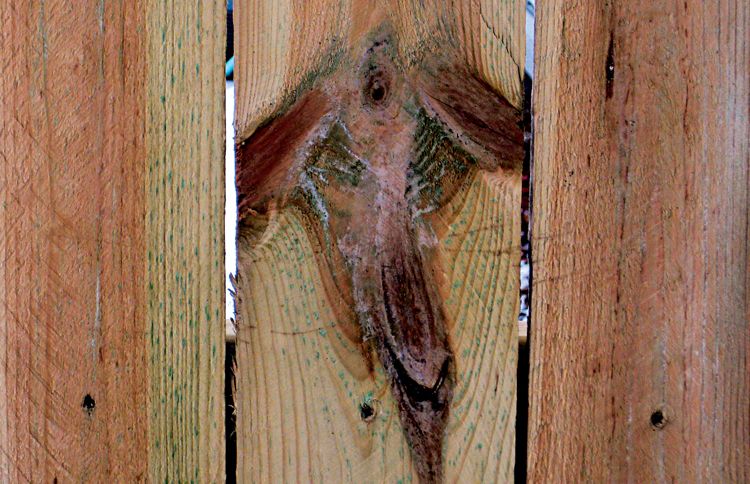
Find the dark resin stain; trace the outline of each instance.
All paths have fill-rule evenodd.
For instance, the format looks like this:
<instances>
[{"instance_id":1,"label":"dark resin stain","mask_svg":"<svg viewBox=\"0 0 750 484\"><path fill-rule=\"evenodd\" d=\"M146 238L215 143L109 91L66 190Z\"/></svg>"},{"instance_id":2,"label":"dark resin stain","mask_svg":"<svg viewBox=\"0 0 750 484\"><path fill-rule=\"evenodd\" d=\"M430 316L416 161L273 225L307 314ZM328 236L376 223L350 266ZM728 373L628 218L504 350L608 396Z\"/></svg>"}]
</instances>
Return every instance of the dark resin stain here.
<instances>
[{"instance_id":1,"label":"dark resin stain","mask_svg":"<svg viewBox=\"0 0 750 484\"><path fill-rule=\"evenodd\" d=\"M374 349L388 377L420 482L443 481L443 442L455 381L454 359L447 333L447 322L429 262L433 260L437 241L426 215L442 207L475 170L520 170L523 159L523 138L518 110L460 65L438 65L416 72L403 70L394 59L398 57L388 35L373 40L357 65L343 65L328 78L317 83L282 115L275 118L238 146L237 182L241 224L252 224L254 215L266 213L270 206L293 206L309 216L321 247L318 263L327 265L338 290L356 309L365 357ZM360 405L361 419L370 422L375 412L368 402Z\"/></svg>"}]
</instances>

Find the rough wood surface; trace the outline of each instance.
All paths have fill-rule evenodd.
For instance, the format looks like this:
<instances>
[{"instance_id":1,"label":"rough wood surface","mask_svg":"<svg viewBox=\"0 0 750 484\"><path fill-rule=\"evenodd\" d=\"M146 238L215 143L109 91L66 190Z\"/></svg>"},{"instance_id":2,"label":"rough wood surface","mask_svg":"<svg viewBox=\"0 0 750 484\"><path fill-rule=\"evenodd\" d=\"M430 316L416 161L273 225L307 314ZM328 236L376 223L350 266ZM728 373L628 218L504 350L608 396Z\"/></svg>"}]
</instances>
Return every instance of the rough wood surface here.
<instances>
[{"instance_id":1,"label":"rough wood surface","mask_svg":"<svg viewBox=\"0 0 750 484\"><path fill-rule=\"evenodd\" d=\"M532 310L529 466L529 482L747 482L750 478L750 310L748 125L750 50L750 10L746 1L550 2L538 3L534 97L535 130L533 238L534 269Z\"/></svg>"},{"instance_id":2,"label":"rough wood surface","mask_svg":"<svg viewBox=\"0 0 750 484\"><path fill-rule=\"evenodd\" d=\"M522 141L518 100L508 93L520 92L520 75L489 74L518 64L510 51L523 58L523 36L508 28L507 36L515 43L501 55L469 56L469 41L483 32L478 5L394 4L255 1L237 10L237 177L240 223L238 246L238 479L247 482L292 481L370 482L401 480L511 479L514 459L515 395L518 299ZM449 24L422 31L419 20L437 15ZM522 20L523 3L502 7ZM267 40L279 35L287 40L274 45ZM321 21L305 20L313 11Z\"/></svg>"},{"instance_id":3,"label":"rough wood surface","mask_svg":"<svg viewBox=\"0 0 750 484\"><path fill-rule=\"evenodd\" d=\"M223 294L222 250L223 192L222 178L223 6L219 1L192 9L168 2L108 3L89 1L30 2L10 1L0 4L0 49L2 53L0 159L0 482L129 482L223 478L222 384Z\"/></svg>"},{"instance_id":4,"label":"rough wood surface","mask_svg":"<svg viewBox=\"0 0 750 484\"><path fill-rule=\"evenodd\" d=\"M388 20L398 32L400 56L408 62L419 65L427 55L439 50L441 56L455 55L461 57L476 75L492 86L513 105L520 108L523 95L522 82L525 53L525 3L520 0L378 0L252 0L235 5L236 44L235 53L239 67L235 74L237 88L236 123L238 139L247 139L259 124L276 113L284 111L290 100L320 75L330 72L355 42L381 21Z\"/></svg>"},{"instance_id":5,"label":"rough wood surface","mask_svg":"<svg viewBox=\"0 0 750 484\"><path fill-rule=\"evenodd\" d=\"M225 82L223 65L225 50L226 8L224 0L214 0L191 3L176 0L148 3L146 30L148 34L146 101L146 245L147 325L151 374L149 427L150 475L154 482L216 482L225 479L224 402L225 300L224 265L224 190Z\"/></svg>"}]
</instances>

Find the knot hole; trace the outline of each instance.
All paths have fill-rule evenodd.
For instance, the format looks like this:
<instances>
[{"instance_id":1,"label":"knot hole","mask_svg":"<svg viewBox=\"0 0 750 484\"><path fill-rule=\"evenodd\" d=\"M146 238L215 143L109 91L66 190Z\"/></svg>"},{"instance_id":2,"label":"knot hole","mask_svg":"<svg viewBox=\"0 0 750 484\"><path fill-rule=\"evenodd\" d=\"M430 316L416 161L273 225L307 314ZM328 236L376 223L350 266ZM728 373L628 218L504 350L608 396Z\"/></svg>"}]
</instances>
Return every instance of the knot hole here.
<instances>
[{"instance_id":1,"label":"knot hole","mask_svg":"<svg viewBox=\"0 0 750 484\"><path fill-rule=\"evenodd\" d=\"M91 415L95 409L96 403L94 399L90 394L86 394L84 397L82 404L82 407L87 414Z\"/></svg>"},{"instance_id":2,"label":"knot hole","mask_svg":"<svg viewBox=\"0 0 750 484\"><path fill-rule=\"evenodd\" d=\"M666 416L662 410L658 409L653 412L650 417L650 421L651 427L655 430L661 430L667 425L668 420Z\"/></svg>"},{"instance_id":3,"label":"knot hole","mask_svg":"<svg viewBox=\"0 0 750 484\"><path fill-rule=\"evenodd\" d=\"M381 66L372 66L365 76L363 93L365 104L372 106L382 106L387 104L390 93L390 74L386 69Z\"/></svg>"},{"instance_id":4,"label":"knot hole","mask_svg":"<svg viewBox=\"0 0 750 484\"><path fill-rule=\"evenodd\" d=\"M371 90L370 95L372 99L373 100L377 102L381 101L385 96L386 90L385 92L385 88L378 83L376 83Z\"/></svg>"},{"instance_id":5,"label":"knot hole","mask_svg":"<svg viewBox=\"0 0 750 484\"><path fill-rule=\"evenodd\" d=\"M374 420L377 415L377 406L379 402L374 399L367 399L359 405L360 415L361 418L364 422L369 423Z\"/></svg>"}]
</instances>

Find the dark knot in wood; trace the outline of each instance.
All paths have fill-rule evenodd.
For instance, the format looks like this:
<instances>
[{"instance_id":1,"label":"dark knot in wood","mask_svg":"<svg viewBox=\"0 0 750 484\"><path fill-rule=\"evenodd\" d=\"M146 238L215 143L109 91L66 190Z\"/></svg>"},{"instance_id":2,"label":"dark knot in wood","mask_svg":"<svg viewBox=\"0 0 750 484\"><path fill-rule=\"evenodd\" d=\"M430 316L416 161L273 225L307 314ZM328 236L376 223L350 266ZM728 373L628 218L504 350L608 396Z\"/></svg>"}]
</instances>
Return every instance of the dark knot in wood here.
<instances>
[{"instance_id":1,"label":"dark knot in wood","mask_svg":"<svg viewBox=\"0 0 750 484\"><path fill-rule=\"evenodd\" d=\"M378 41L367 51L366 60L363 66L363 101L366 106L375 107L382 107L387 105L390 100L390 88L393 81L393 72L395 68L386 53L388 46L387 41Z\"/></svg>"}]
</instances>

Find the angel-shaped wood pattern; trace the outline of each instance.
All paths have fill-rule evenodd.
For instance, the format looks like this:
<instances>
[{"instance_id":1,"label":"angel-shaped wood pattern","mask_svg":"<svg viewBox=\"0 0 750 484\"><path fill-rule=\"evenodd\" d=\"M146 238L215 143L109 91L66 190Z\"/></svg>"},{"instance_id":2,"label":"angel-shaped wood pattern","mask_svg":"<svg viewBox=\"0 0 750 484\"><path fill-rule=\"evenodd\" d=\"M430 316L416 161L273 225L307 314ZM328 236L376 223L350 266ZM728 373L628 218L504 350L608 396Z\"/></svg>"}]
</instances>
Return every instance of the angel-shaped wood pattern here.
<instances>
[{"instance_id":1,"label":"angel-shaped wood pattern","mask_svg":"<svg viewBox=\"0 0 750 484\"><path fill-rule=\"evenodd\" d=\"M517 313L518 203L523 147L520 110L487 82L458 54L405 56L400 32L391 20L371 13L367 30L324 71L313 74L261 124L237 144L237 183L240 220L238 294L238 389L239 475L251 480L360 481L400 478L437 482L453 477L468 465L474 478L512 461L512 430L514 423L515 322ZM502 435L493 435L501 419Z\"/></svg>"}]
</instances>

